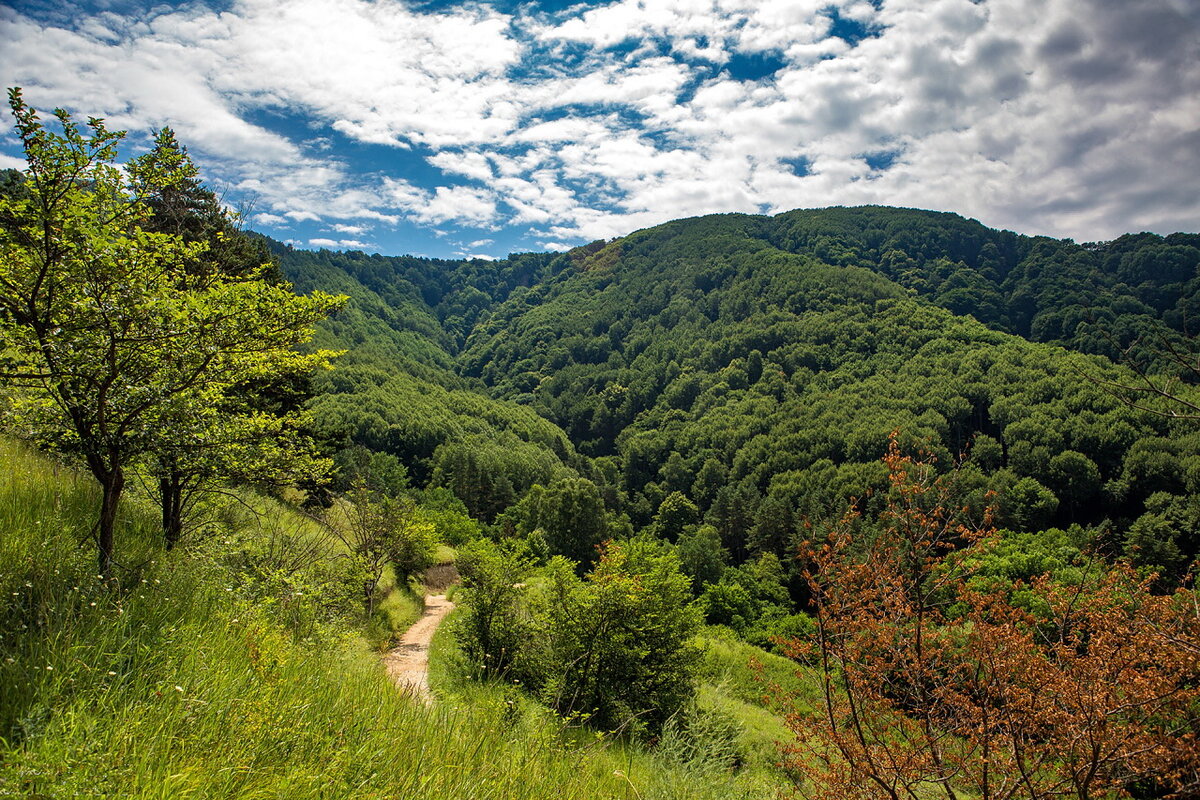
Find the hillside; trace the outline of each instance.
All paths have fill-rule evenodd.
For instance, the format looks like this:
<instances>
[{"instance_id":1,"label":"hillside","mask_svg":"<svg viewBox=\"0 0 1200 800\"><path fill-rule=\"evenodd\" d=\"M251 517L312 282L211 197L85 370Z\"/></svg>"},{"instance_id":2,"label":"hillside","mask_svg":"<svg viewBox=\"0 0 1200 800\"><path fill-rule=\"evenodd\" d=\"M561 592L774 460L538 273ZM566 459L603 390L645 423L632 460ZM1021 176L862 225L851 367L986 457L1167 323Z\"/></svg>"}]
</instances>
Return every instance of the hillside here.
<instances>
[{"instance_id":1,"label":"hillside","mask_svg":"<svg viewBox=\"0 0 1200 800\"><path fill-rule=\"evenodd\" d=\"M627 516L635 529L651 523L667 496L679 491L720 532L725 546L741 559L765 550L786 558L799 520L823 518L882 487L881 456L891 429L933 450L947 467L969 452L976 503L986 490L998 493L1002 525L1023 531L1073 524L1102 525L1109 549L1122 550L1133 523L1145 517L1179 554L1160 566L1175 568L1196 550L1185 530L1197 473L1193 426L1127 407L1094 381L1132 382L1132 375L1093 354L1117 355L1114 343L1182 336L1196 292L1197 237L1139 235L1090 246L991 230L957 215L886 208L836 208L765 216L725 215L678 221L555 256L520 256L497 262L453 262L282 251L282 267L298 285L334 286L353 295L357 308L331 325L329 344L347 347L349 369L376 370L373 383L334 374L314 403L329 425L342 420L357 441L398 455L414 475L466 488L472 445L486 435L465 428L457 455L412 443L421 437L395 431L399 420L460 414L464 403L532 455L549 452L599 486L611 514ZM488 455L517 495L532 482L545 482L553 462L522 470ZM462 489L469 507L489 520L504 504L492 487ZM527 415L526 408L559 427L581 459ZM445 411L422 411L434 397ZM460 430L455 416L438 430Z\"/></svg>"},{"instance_id":2,"label":"hillside","mask_svg":"<svg viewBox=\"0 0 1200 800\"><path fill-rule=\"evenodd\" d=\"M1090 247L991 230L953 215L868 207L685 219L567 252L464 262L301 251L268 242L296 290L338 292L349 299L305 347L343 351L332 368L265 388L263 404L307 398L303 426L333 460L333 482L322 491L316 475L294 487L235 472L209 485L178 543L153 518L155 463L139 461L117 524L121 547L111 580L97 580L88 540L98 498L69 456L58 462L1 438L0 541L3 637L0 793L53 796L394 797L765 797L804 781L831 797L862 780L862 748L925 748L924 735L955 760L912 768L915 797L939 783L968 785L994 748L1017 765L1031 746L1042 760L1029 779L1050 785L1083 763L1104 785L1155 798L1164 768L1176 786L1189 786L1197 626L1186 575L1200 548L1200 430L1173 405L1136 409L1110 392L1136 375L1107 357L1138 336L1146 362L1163 368L1162 343L1183 347L1199 255L1193 235L1137 236ZM455 617L433 640L431 709L408 701L388 684L377 656L419 612L418 570L438 556L459 559ZM1099 762L1072 750L1077 733L1110 736L1115 748ZM851 736L837 721L845 703L867 703L869 724ZM915 624L934 655L908 650ZM1183 381L1172 391L1192 403L1200 390ZM1001 654L981 673L980 646ZM980 711L1000 717L1000 727L975 724Z\"/></svg>"},{"instance_id":3,"label":"hillside","mask_svg":"<svg viewBox=\"0 0 1200 800\"><path fill-rule=\"evenodd\" d=\"M579 731L530 704L517 709L502 687L482 687L429 708L395 689L361 635L360 587L334 543L310 520L276 501L249 493L227 500L210 524L210 536L183 549L164 551L156 521L146 502L129 503L119 525L126 556L120 587L96 581L92 554L78 545L91 527L96 491L84 477L8 438L0 438L0 564L0 623L0 795L35 798L390 798L418 796L432 798L710 798L771 796L769 781L747 782L680 752L653 752ZM754 685L744 665L753 647L717 644L710 667L712 684L734 681ZM708 703L766 713L709 684ZM749 741L765 752L755 762L772 763L770 733Z\"/></svg>"}]
</instances>

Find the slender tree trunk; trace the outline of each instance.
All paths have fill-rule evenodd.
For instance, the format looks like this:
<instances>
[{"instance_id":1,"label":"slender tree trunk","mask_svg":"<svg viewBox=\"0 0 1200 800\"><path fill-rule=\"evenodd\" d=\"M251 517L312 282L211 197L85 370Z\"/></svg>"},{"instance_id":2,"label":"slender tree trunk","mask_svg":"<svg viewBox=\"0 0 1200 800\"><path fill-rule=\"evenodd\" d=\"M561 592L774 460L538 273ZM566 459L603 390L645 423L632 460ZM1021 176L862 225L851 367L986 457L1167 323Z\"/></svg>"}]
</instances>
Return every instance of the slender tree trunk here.
<instances>
[{"instance_id":1,"label":"slender tree trunk","mask_svg":"<svg viewBox=\"0 0 1200 800\"><path fill-rule=\"evenodd\" d=\"M119 502L125 481L123 470L118 467L100 476L102 491L102 501L98 537L98 560L99 574L106 580L111 577L111 571L114 549L114 530Z\"/></svg>"},{"instance_id":2,"label":"slender tree trunk","mask_svg":"<svg viewBox=\"0 0 1200 800\"><path fill-rule=\"evenodd\" d=\"M183 498L182 477L179 471L175 469L167 469L160 478L160 494L163 531L167 550L172 548L182 539L182 514Z\"/></svg>"}]
</instances>

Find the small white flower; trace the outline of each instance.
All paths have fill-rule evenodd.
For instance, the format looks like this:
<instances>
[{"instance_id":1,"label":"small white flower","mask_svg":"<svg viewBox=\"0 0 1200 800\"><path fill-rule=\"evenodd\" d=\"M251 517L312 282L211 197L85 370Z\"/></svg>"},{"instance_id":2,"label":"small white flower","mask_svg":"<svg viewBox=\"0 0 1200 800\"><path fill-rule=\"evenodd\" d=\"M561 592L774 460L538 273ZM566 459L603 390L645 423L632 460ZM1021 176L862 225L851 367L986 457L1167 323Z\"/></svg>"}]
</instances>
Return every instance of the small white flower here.
<instances>
[{"instance_id":1,"label":"small white flower","mask_svg":"<svg viewBox=\"0 0 1200 800\"><path fill-rule=\"evenodd\" d=\"M107 673L108 676L115 676L118 674L114 671L109 670Z\"/></svg>"},{"instance_id":2,"label":"small white flower","mask_svg":"<svg viewBox=\"0 0 1200 800\"><path fill-rule=\"evenodd\" d=\"M181 693L183 692L183 688L181 686L177 685L174 687L176 691Z\"/></svg>"}]
</instances>

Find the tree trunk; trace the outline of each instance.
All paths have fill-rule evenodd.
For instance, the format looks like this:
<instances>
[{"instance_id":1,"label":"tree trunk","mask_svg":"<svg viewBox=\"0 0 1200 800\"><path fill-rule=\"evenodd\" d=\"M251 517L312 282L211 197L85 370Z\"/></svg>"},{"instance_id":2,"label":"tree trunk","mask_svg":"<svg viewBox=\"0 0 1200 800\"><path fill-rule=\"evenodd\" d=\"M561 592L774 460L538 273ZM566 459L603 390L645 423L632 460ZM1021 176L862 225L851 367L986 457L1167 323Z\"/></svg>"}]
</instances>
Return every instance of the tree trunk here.
<instances>
[{"instance_id":1,"label":"tree trunk","mask_svg":"<svg viewBox=\"0 0 1200 800\"><path fill-rule=\"evenodd\" d=\"M125 480L122 468L117 468L100 476L102 491L102 504L99 522L98 543L98 561L99 573L105 581L111 577L114 547L114 531L118 506Z\"/></svg>"},{"instance_id":2,"label":"tree trunk","mask_svg":"<svg viewBox=\"0 0 1200 800\"><path fill-rule=\"evenodd\" d=\"M162 516L162 524L166 547L169 551L181 540L183 527L182 518L183 496L182 477L179 471L174 469L168 469L160 479L160 497Z\"/></svg>"}]
</instances>

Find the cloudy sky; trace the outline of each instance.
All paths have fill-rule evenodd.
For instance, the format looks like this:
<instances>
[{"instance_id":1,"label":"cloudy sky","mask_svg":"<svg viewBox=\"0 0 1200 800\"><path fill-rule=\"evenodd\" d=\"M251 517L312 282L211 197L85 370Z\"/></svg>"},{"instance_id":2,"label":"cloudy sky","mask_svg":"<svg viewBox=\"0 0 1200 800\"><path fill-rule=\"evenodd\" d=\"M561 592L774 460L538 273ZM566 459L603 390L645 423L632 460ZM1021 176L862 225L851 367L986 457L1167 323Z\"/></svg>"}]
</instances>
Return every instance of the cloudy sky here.
<instances>
[{"instance_id":1,"label":"cloudy sky","mask_svg":"<svg viewBox=\"0 0 1200 800\"><path fill-rule=\"evenodd\" d=\"M483 0L240 0L171 4L110 0L83 3L10 1L0 8L0 81L23 87L31 105L108 118L111 127L129 130L129 154L144 149L154 128L170 124L229 203L249 208L250 227L300 246L459 257L568 247L684 216L726 211L772 214L793 208L874 203L954 211L996 227L1085 240L1109 239L1128 231L1200 230L1200 3L1195 0L617 0L598 2ZM21 166L11 128L0 141L0 166Z\"/></svg>"}]
</instances>

